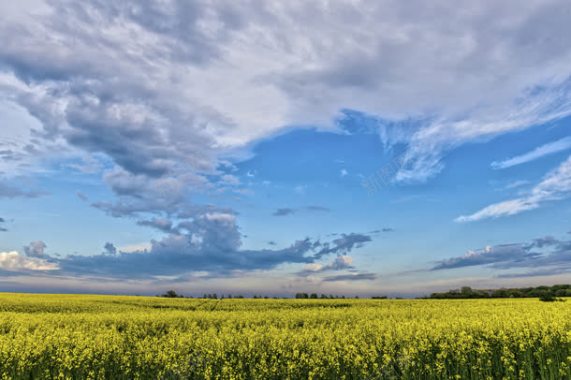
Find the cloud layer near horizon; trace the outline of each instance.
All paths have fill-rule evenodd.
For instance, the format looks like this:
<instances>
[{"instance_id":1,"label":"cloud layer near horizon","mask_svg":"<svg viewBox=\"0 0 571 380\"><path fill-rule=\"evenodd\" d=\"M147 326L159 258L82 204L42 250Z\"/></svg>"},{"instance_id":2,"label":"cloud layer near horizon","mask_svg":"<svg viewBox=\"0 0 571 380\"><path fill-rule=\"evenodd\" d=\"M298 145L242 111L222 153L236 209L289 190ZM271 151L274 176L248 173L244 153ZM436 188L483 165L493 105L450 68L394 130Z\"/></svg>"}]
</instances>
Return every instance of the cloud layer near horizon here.
<instances>
[{"instance_id":1,"label":"cloud layer near horizon","mask_svg":"<svg viewBox=\"0 0 571 380\"><path fill-rule=\"evenodd\" d=\"M187 275L200 275L211 278L232 276L237 273L274 269L283 264L310 264L324 266L318 262L330 255L337 255L333 265L327 266L329 270L338 271L352 269L350 253L372 240L370 235L354 233L343 234L329 242L323 242L307 238L295 242L283 249L268 249L254 250L242 249L242 236L236 223L235 215L221 212L208 212L198 216L182 221L170 229L164 238L151 241L150 249L137 251L123 252L110 243L106 243L103 253L91 256L79 255L72 255L61 257L50 256L46 251L47 245L41 241L35 241L26 246L22 255L17 252L2 252L0 256L0 269L13 272L52 271L57 274L75 277L88 276L116 278L157 278L168 276L175 278ZM156 226L163 231L163 225Z\"/></svg>"}]
</instances>

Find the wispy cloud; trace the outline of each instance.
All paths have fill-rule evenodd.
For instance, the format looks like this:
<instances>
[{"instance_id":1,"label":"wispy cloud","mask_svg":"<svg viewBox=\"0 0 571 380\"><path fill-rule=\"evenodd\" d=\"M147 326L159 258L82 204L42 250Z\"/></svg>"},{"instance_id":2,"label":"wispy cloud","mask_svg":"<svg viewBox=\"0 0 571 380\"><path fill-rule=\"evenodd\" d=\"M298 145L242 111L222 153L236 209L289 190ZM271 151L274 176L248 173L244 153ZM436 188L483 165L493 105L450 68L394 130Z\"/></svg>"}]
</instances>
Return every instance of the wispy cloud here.
<instances>
[{"instance_id":1,"label":"wispy cloud","mask_svg":"<svg viewBox=\"0 0 571 380\"><path fill-rule=\"evenodd\" d=\"M443 115L433 120L424 121L411 136L408 142L408 149L404 158L404 162L396 176L397 180L407 182L424 181L441 171L444 166L443 159L446 153L461 145L470 141L485 141L505 133L523 130L527 128L560 119L571 115L571 76L568 75L565 80L555 85L538 85L522 90L522 94L508 103L493 104L483 105L474 110L466 110L467 115L454 119Z\"/></svg>"},{"instance_id":2,"label":"wispy cloud","mask_svg":"<svg viewBox=\"0 0 571 380\"><path fill-rule=\"evenodd\" d=\"M278 208L278 209L274 211L273 216L286 216L291 215L297 212L297 210L292 208Z\"/></svg>"},{"instance_id":3,"label":"wispy cloud","mask_svg":"<svg viewBox=\"0 0 571 380\"><path fill-rule=\"evenodd\" d=\"M516 180L511 182L510 182L499 189L497 190L510 190L522 187L528 185L530 182L527 180Z\"/></svg>"},{"instance_id":4,"label":"wispy cloud","mask_svg":"<svg viewBox=\"0 0 571 380\"><path fill-rule=\"evenodd\" d=\"M21 186L16 186L1 182L3 181L0 178L0 198L6 198L10 199L15 198L35 198L40 196L45 195L45 193L38 191L20 187Z\"/></svg>"},{"instance_id":5,"label":"wispy cloud","mask_svg":"<svg viewBox=\"0 0 571 380\"><path fill-rule=\"evenodd\" d=\"M546 202L562 199L571 195L571 155L556 169L549 173L527 193L521 197L508 200L492 204L472 214L458 217L455 221L460 222L471 222L486 219L514 215L518 214L525 211L536 209Z\"/></svg>"},{"instance_id":6,"label":"wispy cloud","mask_svg":"<svg viewBox=\"0 0 571 380\"><path fill-rule=\"evenodd\" d=\"M321 206L313 205L308 206L299 208L292 208L288 207L284 208L279 208L275 210L272 214L274 216L279 216L277 217L292 215L297 213L301 211L314 212L328 212L332 211L329 208Z\"/></svg>"},{"instance_id":7,"label":"wispy cloud","mask_svg":"<svg viewBox=\"0 0 571 380\"><path fill-rule=\"evenodd\" d=\"M322 206L315 205L305 206L305 210L315 212L330 212L331 210L330 208Z\"/></svg>"},{"instance_id":8,"label":"wispy cloud","mask_svg":"<svg viewBox=\"0 0 571 380\"><path fill-rule=\"evenodd\" d=\"M543 157L552 154L567 150L571 148L571 137L566 137L561 139L538 147L527 153L507 159L503 161L495 162L491 164L492 168L497 169L504 169L523 164Z\"/></svg>"}]
</instances>

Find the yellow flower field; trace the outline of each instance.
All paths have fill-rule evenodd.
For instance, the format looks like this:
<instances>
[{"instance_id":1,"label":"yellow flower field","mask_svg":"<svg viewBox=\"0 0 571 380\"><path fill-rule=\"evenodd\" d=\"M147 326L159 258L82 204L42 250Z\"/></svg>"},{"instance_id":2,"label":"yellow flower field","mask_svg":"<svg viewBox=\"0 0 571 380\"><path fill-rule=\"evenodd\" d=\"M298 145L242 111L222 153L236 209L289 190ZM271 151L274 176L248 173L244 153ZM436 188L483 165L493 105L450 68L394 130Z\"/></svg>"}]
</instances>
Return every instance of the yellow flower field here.
<instances>
[{"instance_id":1,"label":"yellow flower field","mask_svg":"<svg viewBox=\"0 0 571 380\"><path fill-rule=\"evenodd\" d=\"M0 294L0 375L5 379L270 379L571 379L571 302L542 303L534 299L471 300L329 300L167 299L151 297L6 294Z\"/></svg>"}]
</instances>

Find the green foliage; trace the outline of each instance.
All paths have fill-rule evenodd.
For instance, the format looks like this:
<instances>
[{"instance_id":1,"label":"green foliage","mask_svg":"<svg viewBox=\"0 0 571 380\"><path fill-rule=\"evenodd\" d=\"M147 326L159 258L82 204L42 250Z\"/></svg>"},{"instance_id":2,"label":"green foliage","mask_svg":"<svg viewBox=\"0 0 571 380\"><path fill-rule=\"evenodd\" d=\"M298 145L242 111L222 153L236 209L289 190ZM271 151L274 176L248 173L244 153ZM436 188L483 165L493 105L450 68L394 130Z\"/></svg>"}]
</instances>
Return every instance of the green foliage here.
<instances>
[{"instance_id":1,"label":"green foliage","mask_svg":"<svg viewBox=\"0 0 571 380\"><path fill-rule=\"evenodd\" d=\"M432 293L429 298L440 299L465 299L488 298L536 298L545 296L547 294L551 294L555 297L571 297L571 285L565 284L560 285L531 287L525 288L496 289L486 290L479 290L468 287L463 287L459 290L452 290L442 293Z\"/></svg>"},{"instance_id":2,"label":"green foliage","mask_svg":"<svg viewBox=\"0 0 571 380\"><path fill-rule=\"evenodd\" d=\"M177 294L178 293L174 290L169 290L163 294L162 297L169 298L175 298L182 297L181 295Z\"/></svg>"},{"instance_id":3,"label":"green foliage","mask_svg":"<svg viewBox=\"0 0 571 380\"><path fill-rule=\"evenodd\" d=\"M544 293L539 296L539 300L543 302L554 302L558 300L556 296L551 292L547 291L544 292Z\"/></svg>"}]
</instances>

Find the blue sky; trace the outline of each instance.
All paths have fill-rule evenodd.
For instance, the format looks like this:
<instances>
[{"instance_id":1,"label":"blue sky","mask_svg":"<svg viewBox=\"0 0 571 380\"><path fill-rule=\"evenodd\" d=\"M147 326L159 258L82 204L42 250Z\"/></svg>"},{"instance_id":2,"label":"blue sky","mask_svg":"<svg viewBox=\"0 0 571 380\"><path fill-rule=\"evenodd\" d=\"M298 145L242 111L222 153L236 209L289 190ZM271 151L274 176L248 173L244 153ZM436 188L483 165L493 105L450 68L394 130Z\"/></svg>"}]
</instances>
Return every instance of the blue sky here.
<instances>
[{"instance_id":1,"label":"blue sky","mask_svg":"<svg viewBox=\"0 0 571 380\"><path fill-rule=\"evenodd\" d=\"M571 48L565 38L571 31L564 15L571 9L567 2L479 2L462 11L444 3L358 2L236 2L229 6L207 1L90 2L29 0L0 6L0 243L0 291L100 292L154 294L173 287L188 295L206 292L285 295L301 291L355 295L415 295L467 285L480 288L561 283L571 280Z\"/></svg>"}]
</instances>

